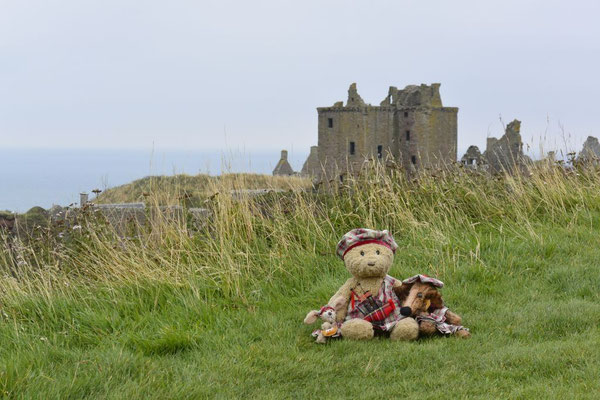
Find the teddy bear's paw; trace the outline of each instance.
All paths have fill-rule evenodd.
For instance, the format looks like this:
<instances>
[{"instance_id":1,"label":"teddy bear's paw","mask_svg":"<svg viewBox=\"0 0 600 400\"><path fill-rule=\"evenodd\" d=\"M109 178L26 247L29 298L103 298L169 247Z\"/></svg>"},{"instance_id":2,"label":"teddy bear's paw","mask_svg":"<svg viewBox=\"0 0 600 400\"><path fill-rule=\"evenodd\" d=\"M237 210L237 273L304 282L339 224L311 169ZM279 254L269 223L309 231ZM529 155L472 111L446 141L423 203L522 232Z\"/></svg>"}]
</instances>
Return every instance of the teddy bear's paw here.
<instances>
[{"instance_id":1,"label":"teddy bear's paw","mask_svg":"<svg viewBox=\"0 0 600 400\"><path fill-rule=\"evenodd\" d=\"M418 338L419 332L419 326L417 322L413 318L407 317L397 322L392 331L390 335L390 339L395 341L400 340L404 341L415 340Z\"/></svg>"},{"instance_id":2,"label":"teddy bear's paw","mask_svg":"<svg viewBox=\"0 0 600 400\"><path fill-rule=\"evenodd\" d=\"M471 336L470 332L468 330L462 329L460 330L459 330L454 334L458 337L463 338L470 338Z\"/></svg>"},{"instance_id":3,"label":"teddy bear's paw","mask_svg":"<svg viewBox=\"0 0 600 400\"><path fill-rule=\"evenodd\" d=\"M360 319L356 318L345 322L341 328L342 337L347 339L354 340L367 340L373 338L374 334L373 327L371 323L367 321Z\"/></svg>"},{"instance_id":4,"label":"teddy bear's paw","mask_svg":"<svg viewBox=\"0 0 600 400\"><path fill-rule=\"evenodd\" d=\"M323 344L327 343L327 339L321 334L319 334L316 339L315 342L319 344Z\"/></svg>"}]
</instances>

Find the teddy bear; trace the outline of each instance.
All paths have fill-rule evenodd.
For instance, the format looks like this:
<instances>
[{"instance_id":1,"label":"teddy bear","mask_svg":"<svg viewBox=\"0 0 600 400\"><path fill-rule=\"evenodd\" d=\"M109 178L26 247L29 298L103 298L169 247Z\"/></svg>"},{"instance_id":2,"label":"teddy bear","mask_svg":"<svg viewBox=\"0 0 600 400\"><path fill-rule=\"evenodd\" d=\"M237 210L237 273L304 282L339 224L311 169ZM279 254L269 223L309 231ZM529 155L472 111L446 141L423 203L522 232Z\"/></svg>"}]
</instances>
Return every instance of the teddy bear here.
<instances>
[{"instance_id":1,"label":"teddy bear","mask_svg":"<svg viewBox=\"0 0 600 400\"><path fill-rule=\"evenodd\" d=\"M352 275L339 289L328 304L337 304L335 308L337 321L342 323L341 328L342 337L353 340L365 340L373 338L376 334L389 336L391 340L416 340L419 333L419 326L415 319L411 317L411 311L408 307L402 309L400 300L397 294L402 290L402 282L388 275L394 259L394 254L398 246L387 230L381 231L363 228L349 230L338 243L336 253L344 263L347 270Z\"/></svg>"},{"instance_id":2,"label":"teddy bear","mask_svg":"<svg viewBox=\"0 0 600 400\"><path fill-rule=\"evenodd\" d=\"M470 337L469 329L461 325L462 319L459 315L449 310L445 305L441 295L438 289L443 287L444 283L438 279L421 274L419 274L403 280L401 289L397 294L401 302L402 308L410 310L410 315L415 318L419 325L419 336L431 336L435 334L454 335L464 338Z\"/></svg>"},{"instance_id":3,"label":"teddy bear","mask_svg":"<svg viewBox=\"0 0 600 400\"><path fill-rule=\"evenodd\" d=\"M312 336L316 338L315 342L322 344L326 343L328 338L334 338L341 337L341 331L340 329L341 323L336 321L337 314L335 308L343 300L340 298L334 300L329 304L323 307L319 310L311 310L306 316L304 320L304 324L313 324L319 317L323 322L320 329L313 331Z\"/></svg>"}]
</instances>

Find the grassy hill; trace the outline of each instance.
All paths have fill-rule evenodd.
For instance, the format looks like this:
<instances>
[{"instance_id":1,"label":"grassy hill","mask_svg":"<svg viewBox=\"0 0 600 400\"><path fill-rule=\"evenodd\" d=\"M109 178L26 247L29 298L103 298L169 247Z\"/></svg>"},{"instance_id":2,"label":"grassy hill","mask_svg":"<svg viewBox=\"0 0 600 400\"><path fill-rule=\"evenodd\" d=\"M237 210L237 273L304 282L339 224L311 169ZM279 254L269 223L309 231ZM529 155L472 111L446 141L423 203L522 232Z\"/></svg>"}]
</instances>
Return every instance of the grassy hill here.
<instances>
[{"instance_id":1,"label":"grassy hill","mask_svg":"<svg viewBox=\"0 0 600 400\"><path fill-rule=\"evenodd\" d=\"M570 172L547 166L534 170L531 177L485 177L458 169L408 180L400 171L375 168L331 194L306 192L291 183L289 192L236 200L226 195L211 196L204 204L212 210L208 225L199 232L166 220L137 237L122 239L90 217L80 228L62 238L44 237L34 249L2 237L0 259L0 393L9 398L346 398L354 396L416 398L596 398L599 391L600 344L600 173L592 168ZM474 336L469 340L441 337L400 344L382 338L367 342L336 341L324 346L312 343L311 327L301 324L306 312L324 304L349 275L334 254L336 241L348 230L359 226L390 229L399 245L391 275L402 278L421 273L437 276L446 283L443 294L450 307L461 315ZM232 177L230 184L219 183L210 190L225 194L230 187L241 187L242 182Z\"/></svg>"},{"instance_id":2,"label":"grassy hill","mask_svg":"<svg viewBox=\"0 0 600 400\"><path fill-rule=\"evenodd\" d=\"M300 187L308 188L312 186L309 179L297 177L287 177L251 174L226 174L219 176L212 176L203 174L195 175L180 174L173 176L149 176L118 187L111 188L100 194L94 201L98 203L114 203L156 201L165 204L178 204L182 202L192 205L198 205L208 197L220 190L225 191L244 189L280 189L287 190Z\"/></svg>"}]
</instances>

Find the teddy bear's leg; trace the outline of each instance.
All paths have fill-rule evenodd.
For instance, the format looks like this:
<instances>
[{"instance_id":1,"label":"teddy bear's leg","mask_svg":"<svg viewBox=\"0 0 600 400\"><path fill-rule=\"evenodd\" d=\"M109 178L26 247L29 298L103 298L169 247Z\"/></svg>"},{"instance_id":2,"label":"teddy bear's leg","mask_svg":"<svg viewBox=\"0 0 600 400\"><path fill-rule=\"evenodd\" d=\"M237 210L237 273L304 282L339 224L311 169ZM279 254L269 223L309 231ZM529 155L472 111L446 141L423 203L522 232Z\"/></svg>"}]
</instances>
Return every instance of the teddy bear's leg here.
<instances>
[{"instance_id":1,"label":"teddy bear's leg","mask_svg":"<svg viewBox=\"0 0 600 400\"><path fill-rule=\"evenodd\" d=\"M315 341L317 343L322 344L326 343L326 339L324 335L321 333L319 333Z\"/></svg>"},{"instance_id":2,"label":"teddy bear's leg","mask_svg":"<svg viewBox=\"0 0 600 400\"><path fill-rule=\"evenodd\" d=\"M432 322L427 321L423 321L419 323L419 335L422 336L430 336L434 335L437 331L436 325Z\"/></svg>"},{"instance_id":3,"label":"teddy bear's leg","mask_svg":"<svg viewBox=\"0 0 600 400\"><path fill-rule=\"evenodd\" d=\"M459 315L455 313L450 310L447 310L445 316L446 316L446 320L445 322L452 325L461 325L462 323L462 319Z\"/></svg>"},{"instance_id":4,"label":"teddy bear's leg","mask_svg":"<svg viewBox=\"0 0 600 400\"><path fill-rule=\"evenodd\" d=\"M407 317L397 322L390 334L390 340L402 340L406 341L410 340L414 340L418 338L419 330L419 326L417 322L413 318Z\"/></svg>"},{"instance_id":5,"label":"teddy bear's leg","mask_svg":"<svg viewBox=\"0 0 600 400\"><path fill-rule=\"evenodd\" d=\"M341 331L342 337L347 339L354 340L365 340L373 338L374 334L373 327L371 323L367 321L357 318L351 319L343 323L341 327Z\"/></svg>"}]
</instances>

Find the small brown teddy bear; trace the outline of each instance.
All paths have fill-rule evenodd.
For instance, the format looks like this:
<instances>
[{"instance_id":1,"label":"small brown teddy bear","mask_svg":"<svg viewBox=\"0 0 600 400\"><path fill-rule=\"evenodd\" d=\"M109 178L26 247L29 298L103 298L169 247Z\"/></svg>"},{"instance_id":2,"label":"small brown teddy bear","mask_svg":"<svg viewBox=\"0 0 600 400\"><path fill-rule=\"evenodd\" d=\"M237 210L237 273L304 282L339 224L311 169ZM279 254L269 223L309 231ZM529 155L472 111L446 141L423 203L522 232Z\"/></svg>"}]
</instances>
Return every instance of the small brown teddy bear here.
<instances>
[{"instance_id":1,"label":"small brown teddy bear","mask_svg":"<svg viewBox=\"0 0 600 400\"><path fill-rule=\"evenodd\" d=\"M404 280L401 289L398 293L403 309L409 309L411 317L414 317L419 324L419 334L422 336L430 336L437 333L448 335L453 334L460 337L466 338L470 337L469 330L461 325L462 319L459 315L451 311L445 306L441 295L437 289L444 286L443 282L437 279L424 275L419 274Z\"/></svg>"},{"instance_id":2,"label":"small brown teddy bear","mask_svg":"<svg viewBox=\"0 0 600 400\"><path fill-rule=\"evenodd\" d=\"M304 320L304 324L313 324L320 317L323 322L319 330L312 331L312 336L316 338L316 343L325 344L328 338L336 338L341 337L341 323L336 321L336 313L335 309L343 299L339 298L330 303L333 304L324 306L319 310L311 310L306 316Z\"/></svg>"},{"instance_id":3,"label":"small brown teddy bear","mask_svg":"<svg viewBox=\"0 0 600 400\"><path fill-rule=\"evenodd\" d=\"M360 228L346 233L337 245L337 254L344 262L347 269L352 275L330 300L330 304L336 301L337 321L342 322L341 333L345 339L359 340L372 339L376 333L387 335L393 340L412 340L417 339L419 331L418 323L410 316L411 310L407 308L401 308L401 303L396 293L401 291L402 283L387 274L392 265L395 251L398 247L393 238L386 230L382 231ZM339 297L343 301L337 301Z\"/></svg>"}]
</instances>

